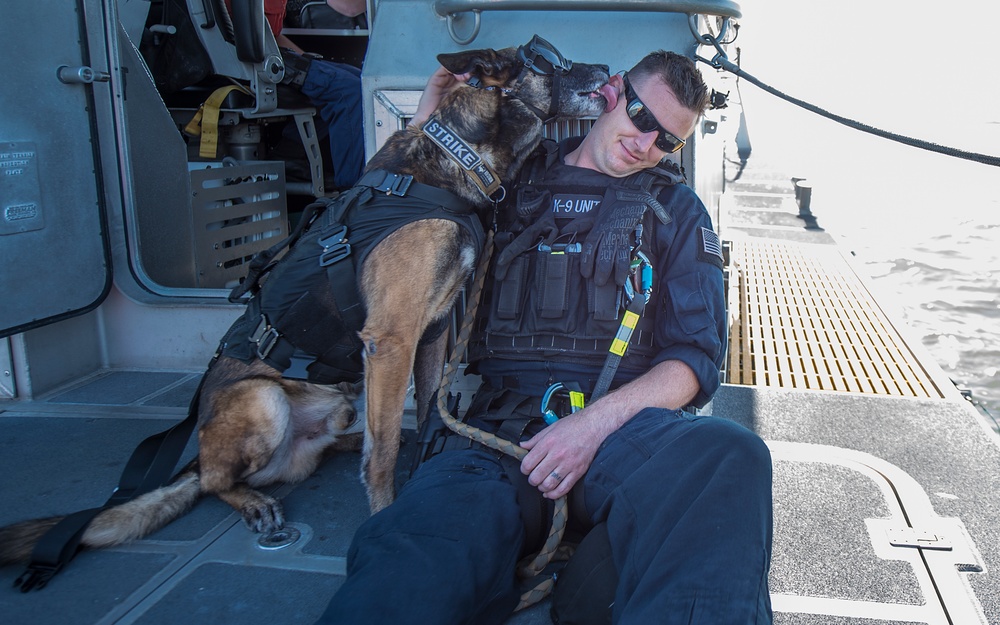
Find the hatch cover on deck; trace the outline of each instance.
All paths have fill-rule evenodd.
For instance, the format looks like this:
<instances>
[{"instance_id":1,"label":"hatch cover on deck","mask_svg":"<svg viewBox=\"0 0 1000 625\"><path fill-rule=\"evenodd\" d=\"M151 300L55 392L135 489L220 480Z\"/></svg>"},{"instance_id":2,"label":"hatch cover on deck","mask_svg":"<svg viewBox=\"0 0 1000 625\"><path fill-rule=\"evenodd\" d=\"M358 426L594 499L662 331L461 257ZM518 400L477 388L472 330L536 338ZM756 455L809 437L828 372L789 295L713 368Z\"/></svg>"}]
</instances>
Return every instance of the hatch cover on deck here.
<instances>
[{"instance_id":1,"label":"hatch cover on deck","mask_svg":"<svg viewBox=\"0 0 1000 625\"><path fill-rule=\"evenodd\" d=\"M984 625L989 622L971 584L970 576L985 572L984 561L961 518L938 516L922 486L901 468L867 453L831 446L769 440L774 467L774 543L769 581L776 625L828 624L873 624Z\"/></svg>"},{"instance_id":2,"label":"hatch cover on deck","mask_svg":"<svg viewBox=\"0 0 1000 625\"><path fill-rule=\"evenodd\" d=\"M730 336L727 381L733 384L836 391L925 398L942 398L941 392L839 251L833 246L801 245L775 241L734 241L730 243Z\"/></svg>"}]
</instances>

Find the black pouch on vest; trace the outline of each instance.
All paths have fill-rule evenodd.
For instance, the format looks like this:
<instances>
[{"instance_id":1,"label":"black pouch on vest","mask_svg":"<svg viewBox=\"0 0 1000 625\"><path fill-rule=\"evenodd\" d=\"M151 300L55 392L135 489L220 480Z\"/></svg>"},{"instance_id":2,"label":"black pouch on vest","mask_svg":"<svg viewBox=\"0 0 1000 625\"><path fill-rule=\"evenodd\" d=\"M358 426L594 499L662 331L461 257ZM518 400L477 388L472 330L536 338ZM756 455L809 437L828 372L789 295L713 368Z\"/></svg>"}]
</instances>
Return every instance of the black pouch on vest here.
<instances>
[{"instance_id":1,"label":"black pouch on vest","mask_svg":"<svg viewBox=\"0 0 1000 625\"><path fill-rule=\"evenodd\" d=\"M612 608L619 577L612 558L609 534L605 523L599 523L585 536L564 568L560 571L552 594L551 605L551 617L554 624L561 625L611 625Z\"/></svg>"}]
</instances>

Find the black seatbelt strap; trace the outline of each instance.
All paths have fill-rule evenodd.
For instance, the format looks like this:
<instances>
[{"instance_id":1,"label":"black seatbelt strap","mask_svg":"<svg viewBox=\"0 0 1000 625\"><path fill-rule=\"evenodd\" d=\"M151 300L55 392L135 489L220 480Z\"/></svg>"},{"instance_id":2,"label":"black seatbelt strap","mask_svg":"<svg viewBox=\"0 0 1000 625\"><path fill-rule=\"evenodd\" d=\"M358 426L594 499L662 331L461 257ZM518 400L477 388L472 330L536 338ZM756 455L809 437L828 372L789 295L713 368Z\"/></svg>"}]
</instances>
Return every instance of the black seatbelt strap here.
<instances>
[{"instance_id":1,"label":"black seatbelt strap","mask_svg":"<svg viewBox=\"0 0 1000 625\"><path fill-rule=\"evenodd\" d=\"M187 417L167 430L151 436L142 441L133 452L120 478L118 486L103 506L84 510L68 515L42 536L32 552L32 559L26 570L14 581L14 586L24 592L42 589L78 552L81 539L87 528L97 514L107 509L124 503L164 485L171 479L173 471L197 423L199 400L204 382L204 375L190 403Z\"/></svg>"}]
</instances>

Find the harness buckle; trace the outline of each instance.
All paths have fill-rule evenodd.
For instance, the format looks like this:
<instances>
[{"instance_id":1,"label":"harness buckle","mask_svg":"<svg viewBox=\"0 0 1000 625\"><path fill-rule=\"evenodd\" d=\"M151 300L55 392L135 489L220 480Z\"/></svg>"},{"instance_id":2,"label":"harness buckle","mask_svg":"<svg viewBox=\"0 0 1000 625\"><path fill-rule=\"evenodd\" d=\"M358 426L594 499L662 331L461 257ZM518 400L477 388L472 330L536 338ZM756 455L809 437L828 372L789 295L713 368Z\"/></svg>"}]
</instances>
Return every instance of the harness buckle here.
<instances>
[{"instance_id":1,"label":"harness buckle","mask_svg":"<svg viewBox=\"0 0 1000 625\"><path fill-rule=\"evenodd\" d=\"M320 238L317 242L324 250L319 259L319 265L323 267L330 265L343 259L351 254L351 246L347 241L347 229L346 225L342 225L330 234L324 237Z\"/></svg>"},{"instance_id":2,"label":"harness buckle","mask_svg":"<svg viewBox=\"0 0 1000 625\"><path fill-rule=\"evenodd\" d=\"M407 193L413 181L412 175L404 175L387 172L386 178L377 186L372 188L383 192L387 195L394 195L400 197L404 197Z\"/></svg>"},{"instance_id":3,"label":"harness buckle","mask_svg":"<svg viewBox=\"0 0 1000 625\"><path fill-rule=\"evenodd\" d=\"M54 565L35 562L32 562L28 567L14 582L14 587L20 589L23 594L32 590L42 590L47 584L59 571L64 564L60 563Z\"/></svg>"},{"instance_id":4,"label":"harness buckle","mask_svg":"<svg viewBox=\"0 0 1000 625\"><path fill-rule=\"evenodd\" d=\"M251 342L257 345L256 354L262 360L266 358L276 344L280 334L277 329L271 326L268 321L266 315L262 314L260 322L254 332L249 336Z\"/></svg>"},{"instance_id":5,"label":"harness buckle","mask_svg":"<svg viewBox=\"0 0 1000 625\"><path fill-rule=\"evenodd\" d=\"M644 297L645 302L648 303L651 296L653 284L653 271L652 266L647 256L643 252L638 251L630 264L630 275L626 280L623 291L624 303L627 307L630 302L638 295Z\"/></svg>"}]
</instances>

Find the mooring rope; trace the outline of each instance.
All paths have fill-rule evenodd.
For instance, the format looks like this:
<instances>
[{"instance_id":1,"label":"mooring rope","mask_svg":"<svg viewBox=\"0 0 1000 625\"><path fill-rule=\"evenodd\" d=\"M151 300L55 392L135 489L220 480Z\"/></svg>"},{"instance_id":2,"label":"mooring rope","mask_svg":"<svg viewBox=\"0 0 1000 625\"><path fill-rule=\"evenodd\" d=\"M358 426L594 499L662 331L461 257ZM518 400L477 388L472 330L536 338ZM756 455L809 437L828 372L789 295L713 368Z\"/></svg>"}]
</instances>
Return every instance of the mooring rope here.
<instances>
[{"instance_id":1,"label":"mooring rope","mask_svg":"<svg viewBox=\"0 0 1000 625\"><path fill-rule=\"evenodd\" d=\"M742 78L773 95L807 110L854 129L914 147L991 166L1000 167L1000 157L951 147L881 129L828 111L820 107L787 94L753 76L728 59L720 44L716 44L717 53L712 61L696 55L696 59L718 69L722 69Z\"/></svg>"},{"instance_id":2,"label":"mooring rope","mask_svg":"<svg viewBox=\"0 0 1000 625\"><path fill-rule=\"evenodd\" d=\"M458 434L520 460L527 454L527 450L512 442L458 420L451 415L447 407L448 392L471 335L473 323L480 300L493 247L494 231L490 230L488 234L472 288L468 296L463 322L447 365L438 392L438 408L441 418L447 427ZM568 518L567 498L564 496L555 501L552 524L548 538L537 555L523 559L518 568L518 576L523 579L529 579L538 575L555 557L563 536ZM547 597L555 583L551 576L545 576L537 585L523 593L516 611L530 606Z\"/></svg>"}]
</instances>

